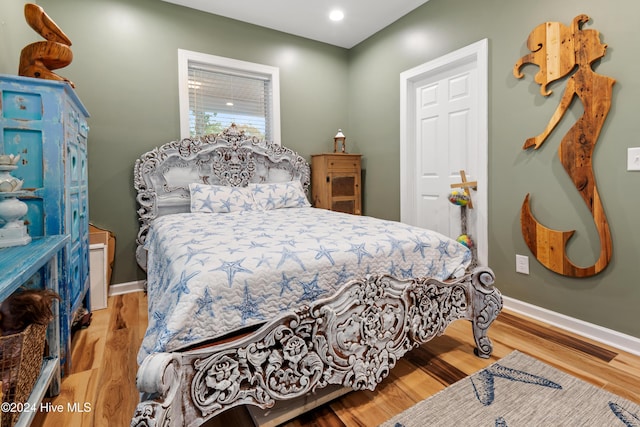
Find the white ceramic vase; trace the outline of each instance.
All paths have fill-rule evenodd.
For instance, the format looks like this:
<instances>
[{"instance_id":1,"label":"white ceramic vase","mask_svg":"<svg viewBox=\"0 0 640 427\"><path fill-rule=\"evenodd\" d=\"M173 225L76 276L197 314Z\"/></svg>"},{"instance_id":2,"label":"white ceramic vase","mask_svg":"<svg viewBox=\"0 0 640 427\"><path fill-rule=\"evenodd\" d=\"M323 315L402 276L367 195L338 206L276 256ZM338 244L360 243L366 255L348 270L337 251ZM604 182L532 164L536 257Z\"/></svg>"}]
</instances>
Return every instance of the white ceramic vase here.
<instances>
[{"instance_id":1,"label":"white ceramic vase","mask_svg":"<svg viewBox=\"0 0 640 427\"><path fill-rule=\"evenodd\" d=\"M11 171L18 167L14 165L0 164L0 192L13 192L18 191L22 188L23 181L10 175Z\"/></svg>"},{"instance_id":2,"label":"white ceramic vase","mask_svg":"<svg viewBox=\"0 0 640 427\"><path fill-rule=\"evenodd\" d=\"M9 228L20 228L24 227L24 223L20 219L28 213L28 205L15 197L6 198L0 199L0 221L5 224L2 228L8 229Z\"/></svg>"}]
</instances>

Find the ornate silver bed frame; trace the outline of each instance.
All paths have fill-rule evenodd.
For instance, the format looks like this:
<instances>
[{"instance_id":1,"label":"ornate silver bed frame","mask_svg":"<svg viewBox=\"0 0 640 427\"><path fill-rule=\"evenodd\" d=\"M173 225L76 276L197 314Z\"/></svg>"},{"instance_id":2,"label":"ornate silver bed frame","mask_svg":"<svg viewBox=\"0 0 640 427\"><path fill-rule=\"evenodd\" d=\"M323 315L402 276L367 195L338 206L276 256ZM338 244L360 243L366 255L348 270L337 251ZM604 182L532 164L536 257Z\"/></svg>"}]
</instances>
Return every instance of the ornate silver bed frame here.
<instances>
[{"instance_id":1,"label":"ornate silver bed frame","mask_svg":"<svg viewBox=\"0 0 640 427\"><path fill-rule=\"evenodd\" d=\"M305 305L266 324L255 332L237 340L200 349L150 354L138 370L137 386L142 395L132 421L131 426L161 426L198 425L232 407L247 404L265 408L272 407L276 401L294 399L333 384L360 390L374 390L406 352L442 334L453 320L464 319L471 320L478 357L489 358L493 348L486 331L502 309L502 296L494 286L494 274L488 267L480 267L458 279L444 282L430 278L401 280L388 276L369 276L352 280L333 296ZM146 153L136 162L134 176L141 225L138 237L137 259L142 267L147 267L143 246L151 221L162 215L189 210L188 184L192 182L244 186L249 182L276 182L299 179L306 189L309 184L309 165L304 159L289 149L248 137L233 126L221 134L172 142Z\"/></svg>"},{"instance_id":2,"label":"ornate silver bed frame","mask_svg":"<svg viewBox=\"0 0 640 427\"><path fill-rule=\"evenodd\" d=\"M189 212L190 200L188 185L195 182L210 184L233 186L245 186L249 183L280 182L299 180L307 191L310 183L310 171L308 163L294 151L276 144L271 144L254 137L247 136L233 125L222 133L208 135L197 138L188 138L167 143L144 154L136 161L134 169L134 187L137 192L138 212L140 226L137 238L136 257L139 265L146 270L146 253L144 245L151 222L160 216L174 213Z\"/></svg>"}]
</instances>

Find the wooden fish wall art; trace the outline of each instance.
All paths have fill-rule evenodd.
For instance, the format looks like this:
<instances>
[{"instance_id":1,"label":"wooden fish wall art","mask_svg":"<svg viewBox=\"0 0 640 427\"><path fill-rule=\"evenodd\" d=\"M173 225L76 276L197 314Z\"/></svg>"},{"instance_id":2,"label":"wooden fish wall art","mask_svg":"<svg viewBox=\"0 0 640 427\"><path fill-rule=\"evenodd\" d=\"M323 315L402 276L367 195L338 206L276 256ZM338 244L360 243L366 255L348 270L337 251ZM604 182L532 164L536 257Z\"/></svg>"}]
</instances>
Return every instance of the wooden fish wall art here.
<instances>
[{"instance_id":1,"label":"wooden fish wall art","mask_svg":"<svg viewBox=\"0 0 640 427\"><path fill-rule=\"evenodd\" d=\"M594 148L611 107L614 79L594 72L592 64L605 55L607 46L601 42L599 30L581 28L590 18L583 14L575 17L570 27L558 22L546 22L534 28L527 39L527 47L531 52L518 60L513 69L515 78L523 78L521 68L526 64L535 64L540 68L534 79L540 86L541 95L548 96L552 92L546 88L550 83L573 73L567 80L564 92L558 106L543 132L536 136L526 139L523 150L539 149L567 111L576 96L584 106L583 114L562 138L558 151L560 161L593 216L600 242L599 256L594 265L583 267L573 264L566 254L566 246L575 231L561 231L549 229L536 220L531 210L529 193L525 198L521 208L521 226L524 239L537 260L547 268L562 275L573 277L591 277L603 271L610 262L612 254L612 244L609 226L597 187L593 169L592 158Z\"/></svg>"}]
</instances>

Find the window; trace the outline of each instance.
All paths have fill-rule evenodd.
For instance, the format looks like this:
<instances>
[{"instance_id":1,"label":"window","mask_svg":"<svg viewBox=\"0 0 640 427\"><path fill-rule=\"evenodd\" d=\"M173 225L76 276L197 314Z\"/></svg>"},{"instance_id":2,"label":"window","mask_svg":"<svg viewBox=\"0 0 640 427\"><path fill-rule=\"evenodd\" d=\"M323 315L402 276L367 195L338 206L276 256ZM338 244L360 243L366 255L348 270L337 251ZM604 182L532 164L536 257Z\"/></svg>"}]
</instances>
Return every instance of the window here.
<instances>
[{"instance_id":1,"label":"window","mask_svg":"<svg viewBox=\"0 0 640 427\"><path fill-rule=\"evenodd\" d=\"M180 125L182 138L212 133L219 133L233 123L247 134L280 144L279 68L179 49L178 52L179 74Z\"/></svg>"}]
</instances>

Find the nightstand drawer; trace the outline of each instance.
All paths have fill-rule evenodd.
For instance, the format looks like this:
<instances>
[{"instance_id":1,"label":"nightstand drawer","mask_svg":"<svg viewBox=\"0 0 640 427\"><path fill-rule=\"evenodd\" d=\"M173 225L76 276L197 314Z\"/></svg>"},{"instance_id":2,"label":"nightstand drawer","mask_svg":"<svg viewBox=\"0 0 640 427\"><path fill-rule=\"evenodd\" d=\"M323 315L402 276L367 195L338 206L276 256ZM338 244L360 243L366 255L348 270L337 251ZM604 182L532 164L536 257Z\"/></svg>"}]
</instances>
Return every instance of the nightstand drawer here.
<instances>
[{"instance_id":1,"label":"nightstand drawer","mask_svg":"<svg viewBox=\"0 0 640 427\"><path fill-rule=\"evenodd\" d=\"M360 158L355 156L343 157L336 157L338 156L327 159L329 171L355 171L360 169Z\"/></svg>"}]
</instances>

